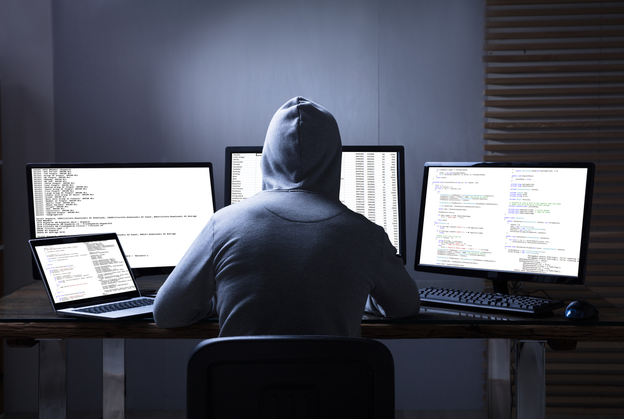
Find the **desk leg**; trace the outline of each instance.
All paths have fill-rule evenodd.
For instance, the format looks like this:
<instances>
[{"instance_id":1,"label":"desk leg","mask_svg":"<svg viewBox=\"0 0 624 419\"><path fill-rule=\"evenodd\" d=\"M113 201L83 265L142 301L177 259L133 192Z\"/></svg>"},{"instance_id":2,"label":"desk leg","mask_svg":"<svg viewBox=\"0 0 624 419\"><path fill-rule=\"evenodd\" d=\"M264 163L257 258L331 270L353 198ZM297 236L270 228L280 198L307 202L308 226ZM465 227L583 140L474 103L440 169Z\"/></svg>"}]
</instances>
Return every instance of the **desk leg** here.
<instances>
[{"instance_id":1,"label":"desk leg","mask_svg":"<svg viewBox=\"0 0 624 419\"><path fill-rule=\"evenodd\" d=\"M103 419L124 419L125 413L125 343L124 339L103 339Z\"/></svg>"},{"instance_id":2,"label":"desk leg","mask_svg":"<svg viewBox=\"0 0 624 419\"><path fill-rule=\"evenodd\" d=\"M66 366L66 344L65 340L39 340L39 419L54 419L58 418L62 419L66 419L66 375L67 371Z\"/></svg>"},{"instance_id":3,"label":"desk leg","mask_svg":"<svg viewBox=\"0 0 624 419\"><path fill-rule=\"evenodd\" d=\"M543 341L518 341L516 353L516 383L517 405L517 419L545 419L545 346Z\"/></svg>"},{"instance_id":4,"label":"desk leg","mask_svg":"<svg viewBox=\"0 0 624 419\"><path fill-rule=\"evenodd\" d=\"M511 391L510 356L510 341L507 339L488 339L488 380L487 384L488 398L488 419L511 419L512 408Z\"/></svg>"}]
</instances>

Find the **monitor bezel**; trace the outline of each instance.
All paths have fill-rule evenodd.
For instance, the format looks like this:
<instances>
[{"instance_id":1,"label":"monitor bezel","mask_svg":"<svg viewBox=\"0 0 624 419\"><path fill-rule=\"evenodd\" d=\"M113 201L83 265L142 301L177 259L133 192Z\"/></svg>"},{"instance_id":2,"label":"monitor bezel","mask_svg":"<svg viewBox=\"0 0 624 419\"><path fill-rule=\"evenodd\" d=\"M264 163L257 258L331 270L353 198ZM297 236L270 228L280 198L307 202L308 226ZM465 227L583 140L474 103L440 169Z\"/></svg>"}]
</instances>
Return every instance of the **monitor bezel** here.
<instances>
[{"instance_id":1,"label":"monitor bezel","mask_svg":"<svg viewBox=\"0 0 624 419\"><path fill-rule=\"evenodd\" d=\"M399 217L400 228L399 237L399 247L397 257L401 258L404 264L406 264L406 209L405 186L405 171L404 146L400 145L342 145L342 152L397 152L398 183ZM262 153L263 146L228 146L225 150L225 167L224 206L231 205L231 184L232 154L237 153Z\"/></svg>"},{"instance_id":2,"label":"monitor bezel","mask_svg":"<svg viewBox=\"0 0 624 419\"><path fill-rule=\"evenodd\" d=\"M420 206L419 220L416 241L416 246L414 266L415 271L457 276L494 280L496 290L500 285L510 281L518 281L544 283L579 285L584 284L585 280L592 206L595 165L590 162L427 162L424 166L423 182ZM580 258L579 268L576 276L525 273L499 270L473 269L461 267L444 267L420 263L420 253L422 246L422 237L424 222L424 212L428 181L429 169L439 167L515 167L538 168L583 168L587 170L585 197L583 215L583 223L581 231Z\"/></svg>"},{"instance_id":3,"label":"monitor bezel","mask_svg":"<svg viewBox=\"0 0 624 419\"><path fill-rule=\"evenodd\" d=\"M205 168L209 169L211 195L212 201L212 211L216 213L215 189L213 167L211 162L134 162L128 163L84 162L50 162L46 163L27 163L26 168L27 185L30 239L36 239L33 197L32 170L43 168L183 168L188 167ZM171 273L176 266L160 266L154 267L131 268L135 279L142 276L163 275ZM36 279L41 279L36 263L33 258L32 262L33 268L33 277Z\"/></svg>"}]
</instances>

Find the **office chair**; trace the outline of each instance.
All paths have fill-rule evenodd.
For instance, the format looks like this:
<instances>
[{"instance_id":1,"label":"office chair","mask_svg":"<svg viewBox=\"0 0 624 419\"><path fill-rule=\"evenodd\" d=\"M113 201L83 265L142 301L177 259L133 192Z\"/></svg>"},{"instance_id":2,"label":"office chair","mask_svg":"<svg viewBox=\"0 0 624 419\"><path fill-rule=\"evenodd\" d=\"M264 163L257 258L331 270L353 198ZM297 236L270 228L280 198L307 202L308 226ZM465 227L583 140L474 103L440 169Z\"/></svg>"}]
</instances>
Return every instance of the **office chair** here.
<instances>
[{"instance_id":1,"label":"office chair","mask_svg":"<svg viewBox=\"0 0 624 419\"><path fill-rule=\"evenodd\" d=\"M380 342L368 339L327 336L249 336L211 339L199 343L193 350L189 359L187 371L187 418L304 419L362 418L379 419L394 419L394 362L390 351Z\"/></svg>"}]
</instances>

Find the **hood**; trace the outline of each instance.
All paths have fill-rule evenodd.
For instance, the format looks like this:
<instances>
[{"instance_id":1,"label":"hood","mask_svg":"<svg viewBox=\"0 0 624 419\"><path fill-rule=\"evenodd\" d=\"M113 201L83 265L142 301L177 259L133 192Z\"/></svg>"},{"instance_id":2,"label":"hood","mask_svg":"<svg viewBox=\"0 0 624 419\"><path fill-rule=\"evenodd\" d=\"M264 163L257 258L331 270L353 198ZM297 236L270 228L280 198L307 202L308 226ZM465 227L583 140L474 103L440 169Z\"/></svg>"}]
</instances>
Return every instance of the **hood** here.
<instances>
[{"instance_id":1,"label":"hood","mask_svg":"<svg viewBox=\"0 0 624 419\"><path fill-rule=\"evenodd\" d=\"M278 190L301 189L327 195L339 199L342 147L338 125L332 114L321 106L301 97L295 97L284 104L274 115L269 126L264 144L261 162L263 182L262 190Z\"/></svg>"}]
</instances>

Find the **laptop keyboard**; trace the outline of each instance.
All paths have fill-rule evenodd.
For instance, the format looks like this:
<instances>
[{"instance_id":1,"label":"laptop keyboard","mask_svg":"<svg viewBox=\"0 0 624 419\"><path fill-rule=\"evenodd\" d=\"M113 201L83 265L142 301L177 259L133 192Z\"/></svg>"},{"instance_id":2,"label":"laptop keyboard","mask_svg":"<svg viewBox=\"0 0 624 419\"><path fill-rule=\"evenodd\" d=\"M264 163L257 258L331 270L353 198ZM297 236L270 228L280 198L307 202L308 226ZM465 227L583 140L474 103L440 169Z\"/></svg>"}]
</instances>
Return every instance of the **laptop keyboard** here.
<instances>
[{"instance_id":1,"label":"laptop keyboard","mask_svg":"<svg viewBox=\"0 0 624 419\"><path fill-rule=\"evenodd\" d=\"M118 303L114 303L92 307L74 310L76 311L97 314L112 312L116 311L129 309L146 306L153 305L155 299L149 298L139 298L141 299L132 300Z\"/></svg>"}]
</instances>

